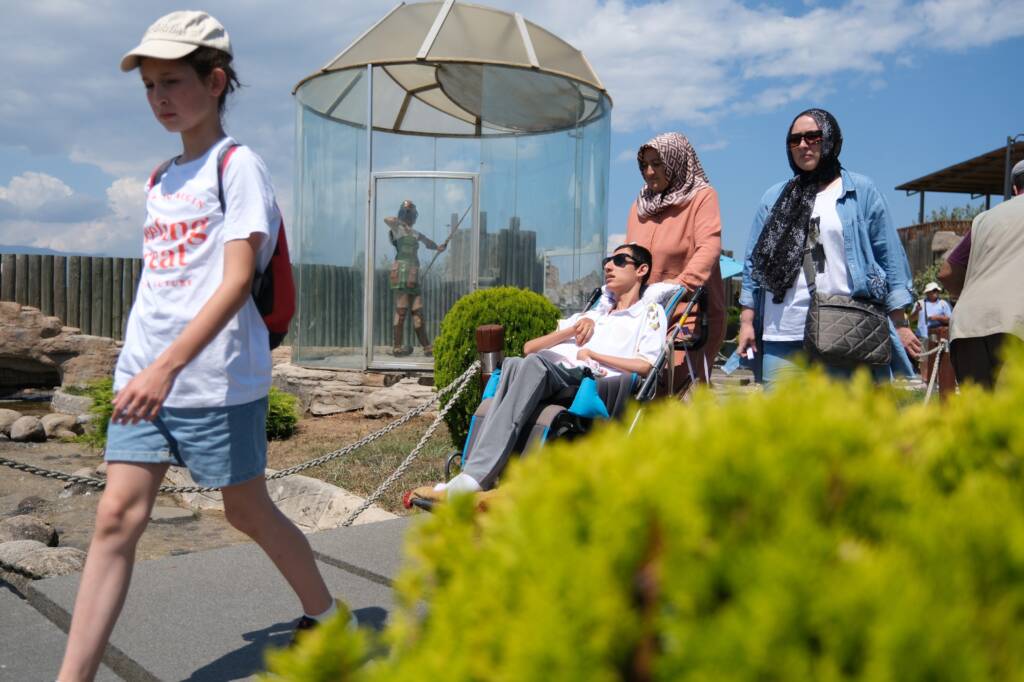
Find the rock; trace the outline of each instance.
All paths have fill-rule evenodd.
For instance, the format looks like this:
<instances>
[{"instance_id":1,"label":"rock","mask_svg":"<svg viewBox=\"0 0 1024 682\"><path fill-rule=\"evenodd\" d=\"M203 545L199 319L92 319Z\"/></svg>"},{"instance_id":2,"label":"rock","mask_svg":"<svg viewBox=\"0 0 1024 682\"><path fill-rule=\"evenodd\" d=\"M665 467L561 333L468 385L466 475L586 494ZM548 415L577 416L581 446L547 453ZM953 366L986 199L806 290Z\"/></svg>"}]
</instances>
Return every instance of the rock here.
<instances>
[{"instance_id":1,"label":"rock","mask_svg":"<svg viewBox=\"0 0 1024 682\"><path fill-rule=\"evenodd\" d=\"M16 512L19 514L27 514L44 509L49 506L49 502L46 500L38 496L28 496L21 500L16 507Z\"/></svg>"},{"instance_id":2,"label":"rock","mask_svg":"<svg viewBox=\"0 0 1024 682\"><path fill-rule=\"evenodd\" d=\"M296 475L268 482L268 490L273 501L305 533L339 527L352 511L362 503L364 499L341 488L310 477ZM180 493L174 495L192 510L223 510L222 495L218 492L205 493ZM186 469L172 466L165 477L166 484L178 486L196 485ZM355 521L355 525L394 518L396 516L376 506L371 506ZM266 474L271 475L274 470L268 469Z\"/></svg>"},{"instance_id":3,"label":"rock","mask_svg":"<svg viewBox=\"0 0 1024 682\"><path fill-rule=\"evenodd\" d=\"M340 527L343 521L365 500L341 488L316 479L299 475L294 475L268 482L268 489L271 497L280 510L294 522L305 533L310 533ZM396 516L376 506L371 506L354 521L355 525L396 518Z\"/></svg>"},{"instance_id":4,"label":"rock","mask_svg":"<svg viewBox=\"0 0 1024 682\"><path fill-rule=\"evenodd\" d=\"M332 384L317 388L312 392L309 404L306 410L313 416L327 416L340 413L356 411L364 407L366 393L360 388Z\"/></svg>"},{"instance_id":5,"label":"rock","mask_svg":"<svg viewBox=\"0 0 1024 682\"><path fill-rule=\"evenodd\" d=\"M10 437L12 441L19 442L42 442L46 440L46 433L39 419L33 416L23 416L16 420L10 427Z\"/></svg>"},{"instance_id":6,"label":"rock","mask_svg":"<svg viewBox=\"0 0 1024 682\"><path fill-rule=\"evenodd\" d=\"M51 401L51 410L60 413L77 416L88 415L92 404L92 397L86 396L74 395L60 389L54 391Z\"/></svg>"},{"instance_id":7,"label":"rock","mask_svg":"<svg viewBox=\"0 0 1024 682\"><path fill-rule=\"evenodd\" d=\"M79 436L79 432L61 428L53 432L50 437L59 440L73 440Z\"/></svg>"},{"instance_id":8,"label":"rock","mask_svg":"<svg viewBox=\"0 0 1024 682\"><path fill-rule=\"evenodd\" d=\"M0 520L0 543L22 540L33 540L52 547L58 545L58 535L52 526L39 518L29 515L20 515Z\"/></svg>"},{"instance_id":9,"label":"rock","mask_svg":"<svg viewBox=\"0 0 1024 682\"><path fill-rule=\"evenodd\" d=\"M107 468L107 462L103 460L96 468L95 472L98 477L106 478Z\"/></svg>"},{"instance_id":10,"label":"rock","mask_svg":"<svg viewBox=\"0 0 1024 682\"><path fill-rule=\"evenodd\" d=\"M191 509L196 511L203 510L216 510L223 511L222 494L218 491L202 493L173 493L174 497ZM197 485L188 472L187 468L172 466L168 470L164 478L164 484L174 486L193 486Z\"/></svg>"},{"instance_id":11,"label":"rock","mask_svg":"<svg viewBox=\"0 0 1024 682\"><path fill-rule=\"evenodd\" d=\"M19 540L0 543L0 567L19 569L22 560L33 552L43 549L48 549L44 543L34 540Z\"/></svg>"},{"instance_id":12,"label":"rock","mask_svg":"<svg viewBox=\"0 0 1024 682\"><path fill-rule=\"evenodd\" d=\"M272 373L274 386L297 397L302 411L318 416L323 416L362 409L365 398L380 388L394 384L402 378L402 373L365 372L360 370L332 369L315 369L284 362L273 367Z\"/></svg>"},{"instance_id":13,"label":"rock","mask_svg":"<svg viewBox=\"0 0 1024 682\"><path fill-rule=\"evenodd\" d=\"M0 433L0 442L5 442L10 441L10 439L8 435L3 433Z\"/></svg>"},{"instance_id":14,"label":"rock","mask_svg":"<svg viewBox=\"0 0 1024 682\"><path fill-rule=\"evenodd\" d=\"M112 339L81 334L75 329L63 326L58 318L45 315L35 308L8 302L0 305L0 346L3 350L5 368L11 375L21 377L20 385L84 385L94 380L111 376L120 350L120 344Z\"/></svg>"},{"instance_id":15,"label":"rock","mask_svg":"<svg viewBox=\"0 0 1024 682\"><path fill-rule=\"evenodd\" d=\"M22 417L21 413L14 410L6 409L0 409L0 433L9 434L13 423Z\"/></svg>"},{"instance_id":16,"label":"rock","mask_svg":"<svg viewBox=\"0 0 1024 682\"><path fill-rule=\"evenodd\" d=\"M79 495L85 495L99 492L101 489L86 483L78 482L69 482L65 484L64 489L58 496L61 500L72 496ZM88 467L84 467L73 472L71 475L88 478L97 478L96 471Z\"/></svg>"},{"instance_id":17,"label":"rock","mask_svg":"<svg viewBox=\"0 0 1024 682\"><path fill-rule=\"evenodd\" d=\"M400 416L430 400L435 395L434 388L421 385L416 378L407 378L392 386L381 389L368 396L364 402L363 413L365 417L389 417Z\"/></svg>"},{"instance_id":18,"label":"rock","mask_svg":"<svg viewBox=\"0 0 1024 682\"><path fill-rule=\"evenodd\" d=\"M45 547L28 553L20 559L19 565L22 571L40 578L47 578L73 574L81 571L84 567L86 559L86 552L72 547Z\"/></svg>"},{"instance_id":19,"label":"rock","mask_svg":"<svg viewBox=\"0 0 1024 682\"><path fill-rule=\"evenodd\" d=\"M150 520L154 523L174 524L190 522L195 520L195 512L178 507L162 506L155 506L151 513Z\"/></svg>"},{"instance_id":20,"label":"rock","mask_svg":"<svg viewBox=\"0 0 1024 682\"><path fill-rule=\"evenodd\" d=\"M59 430L75 431L82 432L82 426L77 423L76 416L68 414L56 413L51 413L40 418L43 427L48 438L53 436Z\"/></svg>"}]
</instances>

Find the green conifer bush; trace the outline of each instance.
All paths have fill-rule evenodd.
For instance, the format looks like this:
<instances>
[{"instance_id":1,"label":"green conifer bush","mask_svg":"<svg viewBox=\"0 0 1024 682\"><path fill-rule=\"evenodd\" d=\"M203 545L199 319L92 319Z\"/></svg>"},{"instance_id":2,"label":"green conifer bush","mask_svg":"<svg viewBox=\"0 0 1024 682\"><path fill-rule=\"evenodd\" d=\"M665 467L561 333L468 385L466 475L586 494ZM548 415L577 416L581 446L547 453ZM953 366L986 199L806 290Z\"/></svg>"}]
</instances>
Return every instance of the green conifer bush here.
<instances>
[{"instance_id":1,"label":"green conifer bush","mask_svg":"<svg viewBox=\"0 0 1024 682\"><path fill-rule=\"evenodd\" d=\"M266 421L267 440L282 440L291 437L295 432L299 420L298 405L297 397L271 386L268 397L268 409Z\"/></svg>"},{"instance_id":2,"label":"green conifer bush","mask_svg":"<svg viewBox=\"0 0 1024 682\"><path fill-rule=\"evenodd\" d=\"M559 310L543 296L529 290L507 287L501 287L476 291L458 300L448 312L442 321L434 349L435 365L435 382L437 386L445 386L462 374L477 358L475 335L476 327L487 324L501 324L504 328L504 356L521 356L524 342L554 330L560 315ZM462 446L468 431L469 420L480 401L481 389L478 382L472 382L445 417L453 443L458 447Z\"/></svg>"},{"instance_id":3,"label":"green conifer bush","mask_svg":"<svg viewBox=\"0 0 1024 682\"><path fill-rule=\"evenodd\" d=\"M863 374L848 384L832 383L819 374L790 381L769 394L718 399L705 392L688 405L664 404L646 410L633 434L613 423L574 443L553 444L511 466L500 497L486 514L474 514L469 499L457 499L413 528L406 544L406 567L395 585L400 601L383 636L391 654L361 666L339 667L337 660L359 661L368 649L364 636L341 632L330 645L301 647L275 662L272 671L285 680L630 680L709 681L801 680L894 682L1012 680L1024 675L1024 418L1024 361L1013 357L998 391L986 394L969 386L945 404L907 404L894 389L874 387Z\"/></svg>"}]
</instances>

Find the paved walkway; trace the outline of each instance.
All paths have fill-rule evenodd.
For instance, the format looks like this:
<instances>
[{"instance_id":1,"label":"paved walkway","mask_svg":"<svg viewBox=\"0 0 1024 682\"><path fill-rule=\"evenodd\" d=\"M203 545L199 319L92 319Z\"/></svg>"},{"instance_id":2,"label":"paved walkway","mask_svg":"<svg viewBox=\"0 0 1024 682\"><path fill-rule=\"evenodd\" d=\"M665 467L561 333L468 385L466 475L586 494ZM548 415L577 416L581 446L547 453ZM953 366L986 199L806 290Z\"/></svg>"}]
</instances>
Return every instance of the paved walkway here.
<instances>
[{"instance_id":1,"label":"paved walkway","mask_svg":"<svg viewBox=\"0 0 1024 682\"><path fill-rule=\"evenodd\" d=\"M262 551L254 545L249 544L137 563L128 598L105 655L99 680L185 680L200 682L247 679L263 670L263 649L288 643L298 614L294 596ZM401 519L324 532L309 536L322 571L332 593L352 606L361 623L382 628L392 603L390 584L399 566L403 535L412 519ZM29 682L55 680L80 576L75 575L31 582L27 601L0 587L0 681Z\"/></svg>"}]
</instances>

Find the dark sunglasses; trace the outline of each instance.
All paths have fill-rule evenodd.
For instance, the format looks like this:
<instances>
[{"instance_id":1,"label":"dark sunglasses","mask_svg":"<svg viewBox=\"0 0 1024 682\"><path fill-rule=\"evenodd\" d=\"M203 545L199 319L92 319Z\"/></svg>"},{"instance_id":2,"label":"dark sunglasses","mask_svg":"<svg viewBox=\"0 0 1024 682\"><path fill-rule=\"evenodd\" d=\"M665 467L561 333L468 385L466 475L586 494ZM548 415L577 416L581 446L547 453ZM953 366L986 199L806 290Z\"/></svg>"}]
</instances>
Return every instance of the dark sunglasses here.
<instances>
[{"instance_id":1,"label":"dark sunglasses","mask_svg":"<svg viewBox=\"0 0 1024 682\"><path fill-rule=\"evenodd\" d=\"M612 255L602 259L602 267L606 266L609 262L613 263L616 267L621 268L625 267L628 264L639 265L640 263L634 257L622 253Z\"/></svg>"},{"instance_id":2,"label":"dark sunglasses","mask_svg":"<svg viewBox=\"0 0 1024 682\"><path fill-rule=\"evenodd\" d=\"M787 143L789 147L794 148L799 146L802 141L806 141L809 146L814 146L820 144L823 139L823 134L820 129L815 131L809 131L801 133L792 133L787 136Z\"/></svg>"}]
</instances>

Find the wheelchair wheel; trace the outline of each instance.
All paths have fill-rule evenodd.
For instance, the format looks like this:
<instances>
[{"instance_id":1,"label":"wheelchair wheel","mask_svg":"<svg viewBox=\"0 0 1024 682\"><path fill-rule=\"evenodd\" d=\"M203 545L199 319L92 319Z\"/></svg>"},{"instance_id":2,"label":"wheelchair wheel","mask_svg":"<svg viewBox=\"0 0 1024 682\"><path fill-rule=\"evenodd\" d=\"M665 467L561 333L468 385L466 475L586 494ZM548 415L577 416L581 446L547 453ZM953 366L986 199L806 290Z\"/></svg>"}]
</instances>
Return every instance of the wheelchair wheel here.
<instances>
[{"instance_id":1,"label":"wheelchair wheel","mask_svg":"<svg viewBox=\"0 0 1024 682\"><path fill-rule=\"evenodd\" d=\"M462 452L458 450L454 450L448 456L445 463L445 481L449 481L454 477L453 470L457 464L461 463Z\"/></svg>"}]
</instances>

